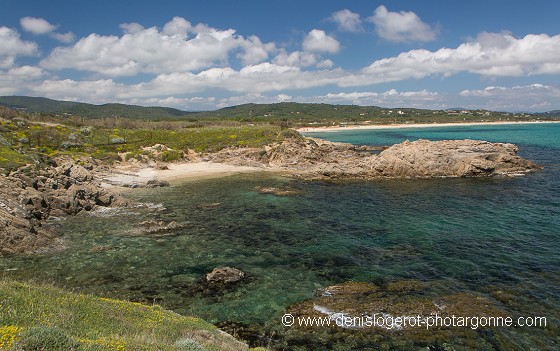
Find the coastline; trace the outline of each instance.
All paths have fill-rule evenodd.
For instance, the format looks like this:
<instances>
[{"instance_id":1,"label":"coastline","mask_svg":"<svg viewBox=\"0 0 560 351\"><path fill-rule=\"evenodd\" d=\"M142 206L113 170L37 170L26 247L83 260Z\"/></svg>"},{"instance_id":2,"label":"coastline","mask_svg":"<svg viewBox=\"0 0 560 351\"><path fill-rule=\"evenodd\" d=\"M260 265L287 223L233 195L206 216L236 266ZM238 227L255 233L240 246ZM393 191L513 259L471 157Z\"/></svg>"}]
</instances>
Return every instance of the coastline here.
<instances>
[{"instance_id":1,"label":"coastline","mask_svg":"<svg viewBox=\"0 0 560 351\"><path fill-rule=\"evenodd\" d=\"M166 165L168 169L158 169L154 167L125 164L116 167L109 173L104 173L99 175L99 180L107 187L113 188L134 184L143 185L152 180L163 181L174 184L186 181L220 178L235 174L263 171L263 168L247 166L239 166L220 163L201 161L196 162L170 163Z\"/></svg>"},{"instance_id":2,"label":"coastline","mask_svg":"<svg viewBox=\"0 0 560 351\"><path fill-rule=\"evenodd\" d=\"M339 126L308 127L295 129L300 133L329 132L333 132L349 130L365 130L388 129L420 128L440 127L467 126L494 125L511 125L534 124L560 123L560 121L520 121L516 122L508 121L494 121L492 122L474 122L426 123L391 124L367 125Z\"/></svg>"}]
</instances>

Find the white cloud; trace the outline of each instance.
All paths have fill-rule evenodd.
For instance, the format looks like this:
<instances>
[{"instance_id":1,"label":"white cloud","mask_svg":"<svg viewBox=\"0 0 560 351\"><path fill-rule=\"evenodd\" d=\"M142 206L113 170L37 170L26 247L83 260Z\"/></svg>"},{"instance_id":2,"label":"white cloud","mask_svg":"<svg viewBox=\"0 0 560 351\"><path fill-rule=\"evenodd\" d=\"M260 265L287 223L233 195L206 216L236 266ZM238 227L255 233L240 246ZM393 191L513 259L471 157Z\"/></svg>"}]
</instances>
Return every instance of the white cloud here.
<instances>
[{"instance_id":1,"label":"white cloud","mask_svg":"<svg viewBox=\"0 0 560 351\"><path fill-rule=\"evenodd\" d=\"M373 16L367 19L375 25L377 34L382 38L389 41L398 42L416 41L425 42L435 40L437 32L431 26L423 22L415 13L410 11L392 12L388 11L386 7L381 4L374 12Z\"/></svg>"},{"instance_id":2,"label":"white cloud","mask_svg":"<svg viewBox=\"0 0 560 351\"><path fill-rule=\"evenodd\" d=\"M477 108L482 108L501 111L546 111L559 108L558 103L560 100L560 87L541 84L531 84L531 85L507 87L499 86L491 86L478 90L464 90L459 94L466 106L480 106Z\"/></svg>"},{"instance_id":3,"label":"white cloud","mask_svg":"<svg viewBox=\"0 0 560 351\"><path fill-rule=\"evenodd\" d=\"M53 32L56 28L56 26L51 24L47 21L45 19L32 17L24 17L20 19L20 24L25 31L30 32L34 34L39 35L47 34Z\"/></svg>"},{"instance_id":4,"label":"white cloud","mask_svg":"<svg viewBox=\"0 0 560 351\"><path fill-rule=\"evenodd\" d=\"M469 72L491 77L502 76L527 76L541 74L560 74L560 66L557 61L560 56L560 35L551 37L545 34L535 35L528 35L523 38L518 39L507 33L482 33L477 38L454 49L443 48L433 52L421 49L402 53L395 57L387 58L376 61L362 70L371 82L389 82L414 78L418 79L437 74L447 76L461 72Z\"/></svg>"},{"instance_id":5,"label":"white cloud","mask_svg":"<svg viewBox=\"0 0 560 351\"><path fill-rule=\"evenodd\" d=\"M11 95L22 92L39 83L47 74L41 68L30 66L23 66L21 67L15 67L5 71L0 71L0 95Z\"/></svg>"},{"instance_id":6,"label":"white cloud","mask_svg":"<svg viewBox=\"0 0 560 351\"><path fill-rule=\"evenodd\" d=\"M71 32L63 33L53 32L58 27L41 18L29 17L24 17L20 19L20 24L25 31L30 32L37 35L41 35L48 34L52 38L61 42L66 43L70 43L74 41L75 35Z\"/></svg>"},{"instance_id":7,"label":"white cloud","mask_svg":"<svg viewBox=\"0 0 560 351\"><path fill-rule=\"evenodd\" d=\"M54 32L50 34L51 37L63 43L70 43L74 41L75 40L75 36L73 32L61 33Z\"/></svg>"},{"instance_id":8,"label":"white cloud","mask_svg":"<svg viewBox=\"0 0 560 351\"><path fill-rule=\"evenodd\" d=\"M295 51L288 54L284 49L272 60L274 64L282 66L301 67L307 67L315 65L317 62L317 56L314 54L309 52Z\"/></svg>"},{"instance_id":9,"label":"white cloud","mask_svg":"<svg viewBox=\"0 0 560 351\"><path fill-rule=\"evenodd\" d=\"M339 30L344 31L351 32L355 33L363 31L362 25L362 21L359 14L353 12L347 9L345 9L332 13L330 19L337 24Z\"/></svg>"},{"instance_id":10,"label":"white cloud","mask_svg":"<svg viewBox=\"0 0 560 351\"><path fill-rule=\"evenodd\" d=\"M395 89L391 89L382 93L374 92L369 92L331 93L321 96L315 96L310 99L311 101L335 104L351 104L365 106L399 107L432 108L440 108L443 101L443 96L439 93L425 90L419 91L412 91L400 92Z\"/></svg>"},{"instance_id":11,"label":"white cloud","mask_svg":"<svg viewBox=\"0 0 560 351\"><path fill-rule=\"evenodd\" d=\"M140 32L144 30L144 28L141 24L134 22L130 23L124 23L119 25L119 28L126 34L134 34Z\"/></svg>"},{"instance_id":12,"label":"white cloud","mask_svg":"<svg viewBox=\"0 0 560 351\"><path fill-rule=\"evenodd\" d=\"M0 69L6 69L13 66L17 56L32 56L38 54L38 47L36 43L21 40L18 32L13 29L5 27L0 27Z\"/></svg>"},{"instance_id":13,"label":"white cloud","mask_svg":"<svg viewBox=\"0 0 560 351\"><path fill-rule=\"evenodd\" d=\"M409 107L433 109L444 109L460 106L467 108L512 111L545 111L559 108L560 88L556 86L537 84L509 87L489 87L479 90L466 90L459 93L444 93L425 90L415 91L399 91L392 89L383 92L363 91L329 93L324 95L300 96L292 96L282 93L269 95L264 93L267 83L283 89L294 86L293 81L297 75L297 69L276 67L269 64L260 64L241 73L228 69L212 69L202 74L194 75L190 73L163 75L150 82L130 85L115 82L111 79L94 81L48 80L37 83L46 73L38 68L26 67L19 70L11 70L9 74L0 75L0 93L5 94L22 93L14 88L15 83L25 79L27 86L26 92L51 98L95 103L118 102L151 106L167 106L185 109L211 109L246 103L270 103L287 101L341 104L352 104L365 106L400 107ZM208 88L217 88L224 83L230 86L230 90L245 93L222 98L210 96L184 96L192 93L201 92ZM302 84L323 79L319 86L324 86L329 78L315 73L297 83L302 88L312 87L313 84ZM238 87L232 89L234 82ZM299 72L304 75L311 72ZM274 77L279 79L273 82ZM257 83L265 80L263 84Z\"/></svg>"},{"instance_id":14,"label":"white cloud","mask_svg":"<svg viewBox=\"0 0 560 351\"><path fill-rule=\"evenodd\" d=\"M234 29L222 30L214 29L202 24L192 27L186 20L176 17L165 25L162 33L155 27L145 29L136 24L125 24L120 27L126 32L121 36L103 36L94 33L80 40L70 47L56 47L48 57L41 62L42 67L53 70L72 69L95 72L109 77L132 76L142 73L160 74L165 73L193 71L227 64L230 53L236 50L244 50L240 57L245 64L261 62L267 58L269 52L275 49L274 43L263 44L255 35L246 40L243 36L236 35ZM188 39L184 38L187 33L194 33L193 37Z\"/></svg>"},{"instance_id":15,"label":"white cloud","mask_svg":"<svg viewBox=\"0 0 560 351\"><path fill-rule=\"evenodd\" d=\"M242 43L243 53L238 55L244 65L250 65L260 63L264 61L269 58L269 53L276 51L276 47L274 43L269 43L263 44L261 40L256 36L251 36L246 40Z\"/></svg>"},{"instance_id":16,"label":"white cloud","mask_svg":"<svg viewBox=\"0 0 560 351\"><path fill-rule=\"evenodd\" d=\"M186 37L187 35L193 28L190 22L181 17L174 17L171 21L166 24L163 29L163 34L170 36L174 36L177 35L182 37Z\"/></svg>"},{"instance_id":17,"label":"white cloud","mask_svg":"<svg viewBox=\"0 0 560 351\"><path fill-rule=\"evenodd\" d=\"M304 50L311 52L315 52L336 53L340 50L340 43L333 37L326 34L324 30L312 29L305 38L303 42L303 46Z\"/></svg>"}]
</instances>

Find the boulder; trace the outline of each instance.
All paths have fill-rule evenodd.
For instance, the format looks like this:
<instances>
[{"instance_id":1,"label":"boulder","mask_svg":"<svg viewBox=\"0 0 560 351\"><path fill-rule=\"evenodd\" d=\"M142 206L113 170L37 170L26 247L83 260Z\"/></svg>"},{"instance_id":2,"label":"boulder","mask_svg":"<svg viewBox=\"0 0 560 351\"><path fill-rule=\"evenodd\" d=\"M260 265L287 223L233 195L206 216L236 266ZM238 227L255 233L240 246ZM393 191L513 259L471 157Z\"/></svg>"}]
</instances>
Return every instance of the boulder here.
<instances>
[{"instance_id":1,"label":"boulder","mask_svg":"<svg viewBox=\"0 0 560 351\"><path fill-rule=\"evenodd\" d=\"M222 285L230 284L238 282L245 277L245 273L238 269L230 267L225 266L223 267L218 267L214 269L209 273L205 275L205 279L207 283L213 284Z\"/></svg>"}]
</instances>

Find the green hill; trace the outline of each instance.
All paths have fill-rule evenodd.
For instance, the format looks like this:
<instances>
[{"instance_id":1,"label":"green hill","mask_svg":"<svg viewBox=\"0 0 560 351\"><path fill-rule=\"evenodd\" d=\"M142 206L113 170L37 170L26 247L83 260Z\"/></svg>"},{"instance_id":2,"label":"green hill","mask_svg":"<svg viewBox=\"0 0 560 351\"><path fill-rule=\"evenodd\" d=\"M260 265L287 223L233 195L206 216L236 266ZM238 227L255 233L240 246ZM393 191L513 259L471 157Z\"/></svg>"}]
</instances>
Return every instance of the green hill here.
<instances>
[{"instance_id":1,"label":"green hill","mask_svg":"<svg viewBox=\"0 0 560 351\"><path fill-rule=\"evenodd\" d=\"M548 113L515 113L478 110L453 109L449 110L437 110L406 108L384 108L373 106L338 105L319 103L305 103L285 102L269 104L256 104L252 103L222 108L214 111L188 112L172 108L160 107L146 107L113 103L109 104L97 105L77 102L61 101L37 97L13 96L0 97L0 105L32 113L44 113L62 116L75 116L85 118L99 118L116 117L140 120L179 120L194 123L200 122L209 123L228 121L260 123L287 124L292 127L301 126L326 125L375 124L410 123L505 121L551 120L556 120L560 118L558 111L552 111Z\"/></svg>"},{"instance_id":2,"label":"green hill","mask_svg":"<svg viewBox=\"0 0 560 351\"><path fill-rule=\"evenodd\" d=\"M33 113L49 113L63 115L75 115L80 117L89 118L120 117L126 118L158 120L165 119L176 119L187 115L190 113L178 109L163 107L146 107L113 103L100 105L96 105L78 102L52 100L47 98L39 97L13 96L4 96L0 98L0 105L6 106L11 108Z\"/></svg>"},{"instance_id":3,"label":"green hill","mask_svg":"<svg viewBox=\"0 0 560 351\"><path fill-rule=\"evenodd\" d=\"M374 106L338 105L307 103L281 102L283 103L265 104L253 104L253 103L223 108L215 111L199 112L192 116L199 118L204 117L229 119L245 121L264 121L274 119L305 120L345 118L352 116L365 117L377 114L384 109Z\"/></svg>"},{"instance_id":4,"label":"green hill","mask_svg":"<svg viewBox=\"0 0 560 351\"><path fill-rule=\"evenodd\" d=\"M201 319L183 316L164 309L156 305L150 306L118 300L102 298L68 292L51 286L35 285L11 281L1 280L0 285L0 350L34 350L55 351L62 350L85 351L135 350L140 351L206 351L218 350L247 351L248 347Z\"/></svg>"}]
</instances>

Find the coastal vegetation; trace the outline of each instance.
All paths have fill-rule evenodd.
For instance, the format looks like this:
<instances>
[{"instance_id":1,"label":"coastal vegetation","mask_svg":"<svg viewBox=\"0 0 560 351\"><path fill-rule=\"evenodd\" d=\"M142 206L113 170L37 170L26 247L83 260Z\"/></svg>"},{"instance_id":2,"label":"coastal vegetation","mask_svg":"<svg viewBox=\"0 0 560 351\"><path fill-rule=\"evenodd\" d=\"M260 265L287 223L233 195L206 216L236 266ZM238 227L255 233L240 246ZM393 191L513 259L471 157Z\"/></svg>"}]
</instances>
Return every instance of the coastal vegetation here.
<instances>
[{"instance_id":1,"label":"coastal vegetation","mask_svg":"<svg viewBox=\"0 0 560 351\"><path fill-rule=\"evenodd\" d=\"M103 121L98 119L95 123L76 123L76 119L66 121L59 118L25 113L0 107L0 167L9 172L31 162L38 164L44 163L47 159L63 155L74 157L91 156L96 159L109 162L120 159L119 154L124 154L127 159L138 158L141 154L148 157L153 156L151 151L143 148L163 143L168 149L159 154L160 161L169 162L178 160L190 150L197 152L213 152L232 146L259 147L281 139L283 135L279 126L267 124L252 125L237 123L216 123L205 126L186 126L179 122L146 122L126 123L120 120Z\"/></svg>"},{"instance_id":2,"label":"coastal vegetation","mask_svg":"<svg viewBox=\"0 0 560 351\"><path fill-rule=\"evenodd\" d=\"M219 330L211 324L197 318L183 316L164 309L157 305L147 305L68 292L48 285L37 285L6 280L0 280L0 349L14 351L24 350L39 351L122 351L126 350L197 351L227 350L236 351L248 350L247 346Z\"/></svg>"}]
</instances>

